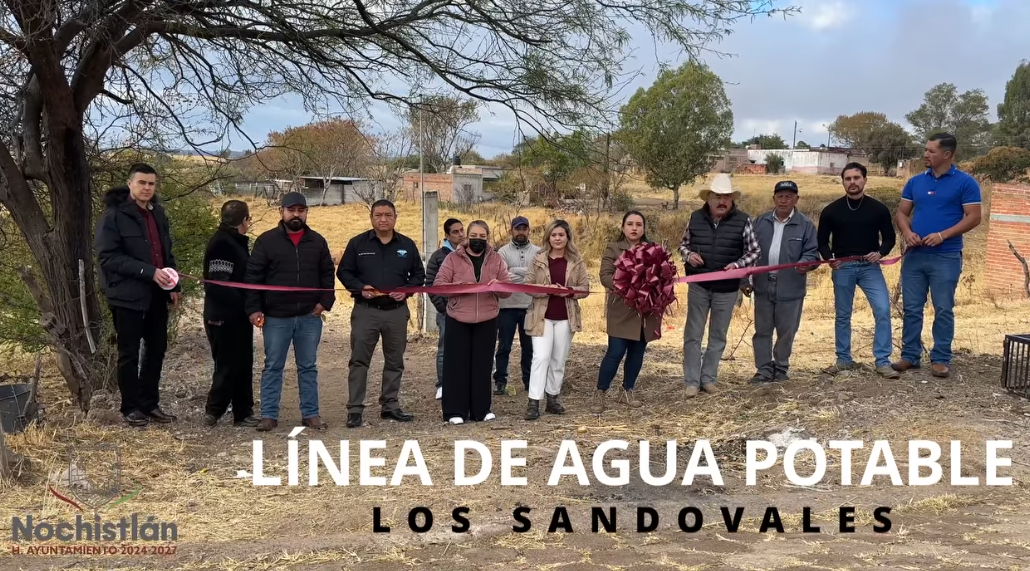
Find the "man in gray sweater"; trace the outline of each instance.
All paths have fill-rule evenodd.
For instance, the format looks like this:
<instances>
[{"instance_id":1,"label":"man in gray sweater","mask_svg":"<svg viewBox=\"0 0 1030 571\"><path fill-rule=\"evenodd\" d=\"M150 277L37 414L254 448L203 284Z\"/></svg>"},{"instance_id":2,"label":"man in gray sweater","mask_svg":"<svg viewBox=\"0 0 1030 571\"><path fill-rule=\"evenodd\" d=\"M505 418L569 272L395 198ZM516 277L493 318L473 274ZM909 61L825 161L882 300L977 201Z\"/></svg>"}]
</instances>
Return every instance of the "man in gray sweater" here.
<instances>
[{"instance_id":1,"label":"man in gray sweater","mask_svg":"<svg viewBox=\"0 0 1030 571\"><path fill-rule=\"evenodd\" d=\"M498 338L494 378L495 386L494 395L504 395L506 391L510 353L512 348L516 329L518 330L521 349L521 374L524 387L528 391L532 358L532 340L525 330L525 318L532 299L528 294L513 293L510 297L499 299ZM528 218L519 215L511 221L511 241L503 246L498 251L507 264L512 283L524 283L535 257L540 249L529 241L530 230Z\"/></svg>"}]
</instances>

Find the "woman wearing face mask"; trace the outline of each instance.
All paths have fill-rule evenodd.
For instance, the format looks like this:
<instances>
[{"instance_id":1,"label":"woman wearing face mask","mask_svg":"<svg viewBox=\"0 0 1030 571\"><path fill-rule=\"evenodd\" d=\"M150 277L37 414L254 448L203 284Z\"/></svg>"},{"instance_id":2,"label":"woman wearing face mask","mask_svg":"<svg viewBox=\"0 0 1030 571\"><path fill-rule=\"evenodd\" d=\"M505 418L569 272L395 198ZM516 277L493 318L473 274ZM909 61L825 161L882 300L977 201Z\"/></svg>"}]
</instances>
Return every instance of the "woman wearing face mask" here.
<instances>
[{"instance_id":1,"label":"woman wearing face mask","mask_svg":"<svg viewBox=\"0 0 1030 571\"><path fill-rule=\"evenodd\" d=\"M556 220L545 229L543 246L533 261L526 283L576 290L583 293L531 294L534 299L527 313L525 328L533 343L533 350L526 420L539 419L539 402L546 393L546 413L563 414L565 410L559 399L563 381L565 366L574 334L582 330L581 313L578 300L588 295L589 280L585 264L574 244L572 230L564 220Z\"/></svg>"},{"instance_id":2,"label":"woman wearing face mask","mask_svg":"<svg viewBox=\"0 0 1030 571\"><path fill-rule=\"evenodd\" d=\"M621 239L609 244L602 258L600 272L600 281L607 291L605 304L607 331L609 337L608 348L599 368L597 390L590 412L597 414L604 412L608 390L624 357L625 361L622 389L618 396L618 401L632 408L638 408L642 404L635 398L633 390L642 365L647 344L657 338L661 325L661 316L655 315L643 316L634 309L625 304L625 300L614 293L615 262L625 251L643 243L648 243L644 217L639 211L629 211L623 217Z\"/></svg>"},{"instance_id":3,"label":"woman wearing face mask","mask_svg":"<svg viewBox=\"0 0 1030 571\"><path fill-rule=\"evenodd\" d=\"M497 299L509 297L511 293L474 293L448 296L444 337L443 387L441 403L444 419L453 424L461 424L467 421L487 421L496 418L491 410L492 398L491 374L497 335L499 307ZM467 244L459 246L445 258L438 271L434 285L511 283L505 261L488 243L490 233L488 225L481 219L470 223L467 230Z\"/></svg>"}]
</instances>

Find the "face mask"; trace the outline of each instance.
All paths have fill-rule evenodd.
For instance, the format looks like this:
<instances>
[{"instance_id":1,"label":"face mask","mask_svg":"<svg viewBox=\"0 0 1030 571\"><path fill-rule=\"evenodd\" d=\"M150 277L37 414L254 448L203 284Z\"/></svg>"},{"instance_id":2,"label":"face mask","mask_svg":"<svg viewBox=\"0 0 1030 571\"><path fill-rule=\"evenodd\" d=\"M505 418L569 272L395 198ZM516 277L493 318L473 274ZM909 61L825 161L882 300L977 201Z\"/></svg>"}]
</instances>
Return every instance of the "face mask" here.
<instances>
[{"instance_id":1,"label":"face mask","mask_svg":"<svg viewBox=\"0 0 1030 571\"><path fill-rule=\"evenodd\" d=\"M486 240L482 239L469 239L469 249L474 253L479 254L483 253L486 249Z\"/></svg>"}]
</instances>

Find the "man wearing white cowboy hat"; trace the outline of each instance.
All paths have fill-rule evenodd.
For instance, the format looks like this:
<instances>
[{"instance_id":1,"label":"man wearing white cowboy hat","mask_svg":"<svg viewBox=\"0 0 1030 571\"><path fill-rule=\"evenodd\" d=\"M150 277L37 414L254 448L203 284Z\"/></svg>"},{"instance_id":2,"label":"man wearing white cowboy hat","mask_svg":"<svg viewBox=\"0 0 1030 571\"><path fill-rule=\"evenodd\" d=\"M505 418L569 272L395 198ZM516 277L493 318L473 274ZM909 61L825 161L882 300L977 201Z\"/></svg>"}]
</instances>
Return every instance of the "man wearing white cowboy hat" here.
<instances>
[{"instance_id":1,"label":"man wearing white cowboy hat","mask_svg":"<svg viewBox=\"0 0 1030 571\"><path fill-rule=\"evenodd\" d=\"M753 266L759 258L760 249L750 216L737 208L735 201L741 196L728 174L718 174L698 195L706 204L692 213L679 248L688 276ZM688 287L687 313L683 349L683 366L687 397L696 396L701 388L708 393L714 393L719 364L726 345L727 332L743 280L736 278L690 283ZM707 347L702 360L701 343L707 323L709 331Z\"/></svg>"}]
</instances>

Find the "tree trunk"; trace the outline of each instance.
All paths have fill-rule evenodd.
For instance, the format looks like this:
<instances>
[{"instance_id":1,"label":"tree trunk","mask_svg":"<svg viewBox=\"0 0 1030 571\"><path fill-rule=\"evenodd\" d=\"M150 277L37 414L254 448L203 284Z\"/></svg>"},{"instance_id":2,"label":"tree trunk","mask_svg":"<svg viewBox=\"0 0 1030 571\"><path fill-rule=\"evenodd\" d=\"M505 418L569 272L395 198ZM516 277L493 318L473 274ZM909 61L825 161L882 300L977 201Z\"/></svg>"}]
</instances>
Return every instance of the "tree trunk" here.
<instances>
[{"instance_id":1,"label":"tree trunk","mask_svg":"<svg viewBox=\"0 0 1030 571\"><path fill-rule=\"evenodd\" d=\"M23 235L37 264L38 271L34 272L24 267L18 270L40 309L42 326L46 329L59 356L59 367L75 401L83 411L87 411L94 386L103 384L104 359L99 347L95 354L89 346L80 297L79 260L83 261L85 268L83 279L86 298L86 318L93 340L99 343L102 323L95 282L92 231L93 206L90 170L82 135L81 121L76 120L72 112L63 116L48 114L45 119L50 139L44 160L50 203L47 209L41 207L36 198L44 189L32 189L24 176L7 178L7 207ZM52 211L52 223L43 211ZM37 283L36 275L42 278L44 288Z\"/></svg>"},{"instance_id":2,"label":"tree trunk","mask_svg":"<svg viewBox=\"0 0 1030 571\"><path fill-rule=\"evenodd\" d=\"M679 186L671 189L673 193L673 210L678 210L679 206L680 194Z\"/></svg>"}]
</instances>

